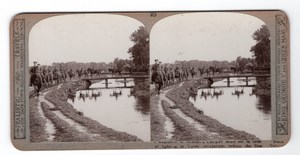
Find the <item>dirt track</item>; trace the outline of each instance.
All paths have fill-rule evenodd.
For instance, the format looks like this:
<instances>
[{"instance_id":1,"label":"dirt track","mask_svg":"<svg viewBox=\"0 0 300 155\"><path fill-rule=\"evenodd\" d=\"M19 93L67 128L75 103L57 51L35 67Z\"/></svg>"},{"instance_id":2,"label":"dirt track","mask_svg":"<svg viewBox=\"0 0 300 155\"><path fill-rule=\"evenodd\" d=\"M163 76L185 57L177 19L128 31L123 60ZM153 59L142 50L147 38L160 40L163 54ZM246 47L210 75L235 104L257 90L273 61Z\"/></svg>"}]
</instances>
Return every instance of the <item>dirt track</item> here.
<instances>
[{"instance_id":1,"label":"dirt track","mask_svg":"<svg viewBox=\"0 0 300 155\"><path fill-rule=\"evenodd\" d=\"M72 84L70 82L61 85L57 89L56 87L52 87L42 93L45 93L37 99L31 98L30 101L30 125L31 123L30 130L31 142L55 141L64 142L78 142L89 141L93 142L98 141L123 141L121 142L130 141L142 141L135 136L129 134L124 132L120 132L108 127L104 126L96 121L89 118L81 115L74 109L72 105L67 102L66 92L68 88L74 89L78 87L78 85ZM54 130L49 128L49 123L51 127L54 126Z\"/></svg>"},{"instance_id":2,"label":"dirt track","mask_svg":"<svg viewBox=\"0 0 300 155\"><path fill-rule=\"evenodd\" d=\"M193 80L183 83L177 84L170 87L164 90L164 93L159 95L159 96L152 92L151 100L150 105L151 103L151 118L158 119L151 122L152 129L152 134L157 136L152 136L152 140L156 141L167 140L183 141L216 140L245 140L258 139L257 137L251 134L233 129L223 124L212 118L202 114L196 109L192 103L188 101L189 96L192 90L196 90L200 87L204 87L200 80ZM169 118L174 125L173 128L174 128L173 135L170 139L166 138L166 134L162 134L158 132L166 133L168 129L166 126L166 121ZM163 106L163 112L158 107ZM153 122L158 122L160 123L153 124ZM168 117L168 118L164 118L163 116Z\"/></svg>"}]
</instances>

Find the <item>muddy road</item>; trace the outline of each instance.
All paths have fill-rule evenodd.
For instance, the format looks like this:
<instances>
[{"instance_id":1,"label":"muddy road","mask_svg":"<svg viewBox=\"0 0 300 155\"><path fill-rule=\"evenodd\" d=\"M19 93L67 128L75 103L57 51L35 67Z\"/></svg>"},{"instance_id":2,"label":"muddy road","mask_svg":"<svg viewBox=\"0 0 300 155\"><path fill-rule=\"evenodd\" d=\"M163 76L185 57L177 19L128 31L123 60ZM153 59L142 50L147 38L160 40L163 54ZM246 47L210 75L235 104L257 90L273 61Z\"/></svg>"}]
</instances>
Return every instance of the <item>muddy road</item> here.
<instances>
[{"instance_id":1,"label":"muddy road","mask_svg":"<svg viewBox=\"0 0 300 155\"><path fill-rule=\"evenodd\" d=\"M105 126L96 121L82 115L67 102L67 98L66 91L70 88L75 88L79 86L71 83L73 82L70 82L62 84L44 90L42 95L38 98L30 97L30 130L31 142L49 142L53 141L64 142L86 142L90 141L93 142L97 141L101 142L106 141L140 141L142 140L133 135L131 135L125 132L120 132L113 129Z\"/></svg>"},{"instance_id":2,"label":"muddy road","mask_svg":"<svg viewBox=\"0 0 300 155\"><path fill-rule=\"evenodd\" d=\"M164 89L160 95L155 94L152 88L151 103L151 131L152 131L151 135L152 141L192 141L209 140L248 139L259 139L253 135L247 133L243 131L239 131L231 128L225 125L210 117L203 114L203 112L198 109L188 100L191 92L191 90L197 90L201 85L200 80L190 80L192 81L183 82L174 85Z\"/></svg>"}]
</instances>

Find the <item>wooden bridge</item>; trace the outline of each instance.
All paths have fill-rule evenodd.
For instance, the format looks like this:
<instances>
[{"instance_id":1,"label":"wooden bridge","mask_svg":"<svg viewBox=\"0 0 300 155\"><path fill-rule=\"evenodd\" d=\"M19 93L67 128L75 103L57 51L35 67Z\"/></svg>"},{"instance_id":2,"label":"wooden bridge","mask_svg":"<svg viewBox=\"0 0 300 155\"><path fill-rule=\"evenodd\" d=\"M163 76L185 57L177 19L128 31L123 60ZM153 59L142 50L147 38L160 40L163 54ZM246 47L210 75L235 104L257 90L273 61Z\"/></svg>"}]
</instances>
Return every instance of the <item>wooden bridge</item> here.
<instances>
[{"instance_id":1,"label":"wooden bridge","mask_svg":"<svg viewBox=\"0 0 300 155\"><path fill-rule=\"evenodd\" d=\"M92 83L92 81L96 81L94 80L100 81L105 80L105 88L108 88L109 83L108 80L111 79L123 79L124 81L124 87L121 88L130 88L125 84L127 84L126 79L132 79L130 78L137 79L144 79L149 78L149 75L136 75L132 76L128 75L130 76L121 76L105 77L100 77L88 78L84 78L80 80L85 81L87 82L85 83L89 83L87 87L88 89L89 87ZM122 87L117 87L120 88Z\"/></svg>"},{"instance_id":2,"label":"wooden bridge","mask_svg":"<svg viewBox=\"0 0 300 155\"><path fill-rule=\"evenodd\" d=\"M241 74L239 75L225 75L209 76L203 77L203 79L207 79L212 82L211 84L215 81L212 79L227 79L227 87L230 87L230 78L245 78L246 86L248 86L248 80L249 82L248 78L251 77L270 77L270 74L244 74L246 75Z\"/></svg>"}]
</instances>

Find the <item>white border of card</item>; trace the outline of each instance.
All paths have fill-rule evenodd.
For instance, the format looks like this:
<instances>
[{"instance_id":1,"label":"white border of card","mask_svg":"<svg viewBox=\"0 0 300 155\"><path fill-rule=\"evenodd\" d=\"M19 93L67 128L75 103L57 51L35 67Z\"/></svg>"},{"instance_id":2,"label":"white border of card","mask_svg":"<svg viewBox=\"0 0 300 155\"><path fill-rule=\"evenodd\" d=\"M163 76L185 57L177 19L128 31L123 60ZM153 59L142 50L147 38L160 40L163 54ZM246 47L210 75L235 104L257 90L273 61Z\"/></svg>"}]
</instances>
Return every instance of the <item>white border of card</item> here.
<instances>
[{"instance_id":1,"label":"white border of card","mask_svg":"<svg viewBox=\"0 0 300 155\"><path fill-rule=\"evenodd\" d=\"M290 113L290 38L289 21L287 15L283 12L278 10L252 11L185 11L119 12L29 13L22 13L15 16L11 21L10 29L11 89L11 137L13 145L20 150L57 150L124 149L166 149L211 148L245 148L278 147L284 146L289 140L291 134ZM88 15L99 16L100 20L112 22L106 17L100 15L111 15L125 17L143 24L124 37L130 42L128 51L121 51L128 54L128 58L113 59L109 62L94 62L92 58L88 64L84 59L85 52L74 54L74 61L81 53L83 62L73 63L73 68L61 62L49 53L54 45L46 43L41 46L43 35L58 31L66 33L66 29L55 27L39 27L40 33L35 33L35 38L30 36L31 31L37 24L46 19L61 17L67 15L93 18ZM172 21L174 25L167 25L168 29L153 28L158 22L170 17L187 15L192 14L207 18L198 21L199 25L213 19L214 14L228 14L228 21L231 15L243 15L260 20L267 27L268 35L266 39L264 34L255 36L263 27L259 27L248 37L254 39L253 48L247 49L249 54L253 53L252 57L246 58L240 57L232 62L224 55L224 63L213 62L214 57L205 59L200 61L195 52L196 46L186 49L195 53L175 52L171 55L161 51L168 48L160 44L154 48L153 44L163 41L170 43L176 42L175 35L171 38L174 42L163 40L155 41L154 39L165 38L164 34L177 34L179 39L183 28L179 26L180 22ZM269 140L263 140L256 134L223 122L221 118L198 107L189 100L193 92L206 103L203 96L222 101L223 87L214 89L213 84L222 81L225 87L229 87L236 78L246 86L251 86L251 79L268 78L261 85L268 85L268 91L258 86L258 79L250 89L253 96L269 94L267 112L262 114L268 115L270 125ZM125 117L111 126L104 123L117 121L110 116L104 119L88 115L81 105L84 99L79 97L86 95L86 100L97 101L105 97L106 89L112 92L110 96L114 101L137 100L135 95L145 97L141 104L146 104L146 113L138 107L123 116L121 111L119 117ZM107 26L111 33L111 40L118 41L122 34L115 34L120 25L132 28L135 23L122 23L111 26ZM139 118L136 126L131 127L130 120L124 118L134 112L145 113L144 120ZM243 95L249 97L248 88L239 85L233 88L232 97ZM196 32L187 34L191 38L198 33L207 33L209 26ZM267 58L258 59L256 51L263 52L267 50ZM57 82L46 79L47 68L53 77L57 76ZM94 28L96 21L91 19L91 23L80 24L86 28ZM82 22L75 19L59 20L65 24ZM97 82L103 82L100 90L89 86ZM225 27L226 18L219 18L219 28ZM67 96L75 95L75 102L68 104ZM82 42L88 42L101 37L81 38ZM114 54L101 50L96 54L109 56ZM249 21L247 26L243 25L245 30L256 24ZM194 60L180 55L192 55L198 62L187 60ZM169 73L174 66L174 81ZM81 72L80 68L91 74L86 76ZM146 84L145 88L136 87L139 83ZM82 37L91 30L83 29ZM122 105L122 113L130 106ZM135 54L142 51L147 54L136 56ZM224 49L221 44L216 43L216 47ZM182 48L179 44L174 44L170 46ZM159 32L159 37L154 37L154 32ZM77 100L80 109L74 107ZM73 69L75 78L70 77ZM243 71L239 71L240 66L244 66ZM110 84L121 80L120 84ZM186 42L190 41L177 39L177 41ZM120 42L118 46L123 46L124 42ZM48 58L39 58L38 54ZM67 56L65 62L71 62ZM104 112L116 109L104 109ZM145 118L150 126L145 125ZM115 22L125 22L125 20L118 20ZM199 40L193 39L189 42L195 42ZM32 62L31 58L40 60ZM111 103L110 108L121 109L114 107ZM67 76L63 80L63 72ZM127 124L129 129L123 129ZM262 128L252 128L257 131ZM259 107L255 109L265 111ZM123 70L118 72L118 67ZM98 26L104 29L106 26ZM268 42L262 45L258 43ZM36 48L30 48L34 44ZM134 82L134 86L129 85Z\"/></svg>"}]
</instances>

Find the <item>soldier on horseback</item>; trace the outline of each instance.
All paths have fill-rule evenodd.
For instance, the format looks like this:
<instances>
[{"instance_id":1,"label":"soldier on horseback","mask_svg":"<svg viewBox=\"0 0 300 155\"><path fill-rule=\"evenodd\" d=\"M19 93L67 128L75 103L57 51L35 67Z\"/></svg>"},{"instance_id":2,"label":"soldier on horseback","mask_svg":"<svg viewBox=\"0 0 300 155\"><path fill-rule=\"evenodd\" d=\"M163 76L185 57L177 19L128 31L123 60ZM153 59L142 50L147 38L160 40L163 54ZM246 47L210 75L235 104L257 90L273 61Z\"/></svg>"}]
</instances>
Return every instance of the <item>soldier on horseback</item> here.
<instances>
[{"instance_id":1,"label":"soldier on horseback","mask_svg":"<svg viewBox=\"0 0 300 155\"><path fill-rule=\"evenodd\" d=\"M154 83L154 79L158 76L158 70L160 67L159 66L158 59L155 59L155 64L153 65L151 69L152 73L151 78L151 83L153 84Z\"/></svg>"},{"instance_id":2,"label":"soldier on horseback","mask_svg":"<svg viewBox=\"0 0 300 155\"><path fill-rule=\"evenodd\" d=\"M181 79L181 78L179 65L178 63L175 68L175 77L177 80L177 82L182 80Z\"/></svg>"},{"instance_id":3,"label":"soldier on horseback","mask_svg":"<svg viewBox=\"0 0 300 155\"><path fill-rule=\"evenodd\" d=\"M72 67L68 72L68 74L71 82L72 79L75 75L72 69Z\"/></svg>"},{"instance_id":4,"label":"soldier on horseback","mask_svg":"<svg viewBox=\"0 0 300 155\"><path fill-rule=\"evenodd\" d=\"M34 89L36 92L36 96L38 97L40 93L40 90L42 86L43 80L41 75L41 71L39 67L41 65L36 63L38 62L34 61L34 63L33 61L34 65L30 70L31 77L30 78L30 83L29 85L34 87Z\"/></svg>"},{"instance_id":5,"label":"soldier on horseback","mask_svg":"<svg viewBox=\"0 0 300 155\"><path fill-rule=\"evenodd\" d=\"M36 71L38 67L37 65L37 61L32 62L35 64L33 65L35 66L31 67L30 72L31 77L30 78L30 84L28 85L32 86L36 77Z\"/></svg>"},{"instance_id":6,"label":"soldier on horseback","mask_svg":"<svg viewBox=\"0 0 300 155\"><path fill-rule=\"evenodd\" d=\"M175 75L172 63L169 67L170 79L170 83L172 83L173 85L175 76L174 73Z\"/></svg>"},{"instance_id":7,"label":"soldier on horseback","mask_svg":"<svg viewBox=\"0 0 300 155\"><path fill-rule=\"evenodd\" d=\"M193 79L196 73L195 68L193 66L192 69L190 71L192 78Z\"/></svg>"},{"instance_id":8,"label":"soldier on horseback","mask_svg":"<svg viewBox=\"0 0 300 155\"><path fill-rule=\"evenodd\" d=\"M159 94L161 90L163 83L163 78L161 72L161 65L160 67L161 62L159 63L158 64L158 59L155 59L155 64L153 65L151 69L152 71L151 82L152 84L155 83L157 87L158 93Z\"/></svg>"}]
</instances>

